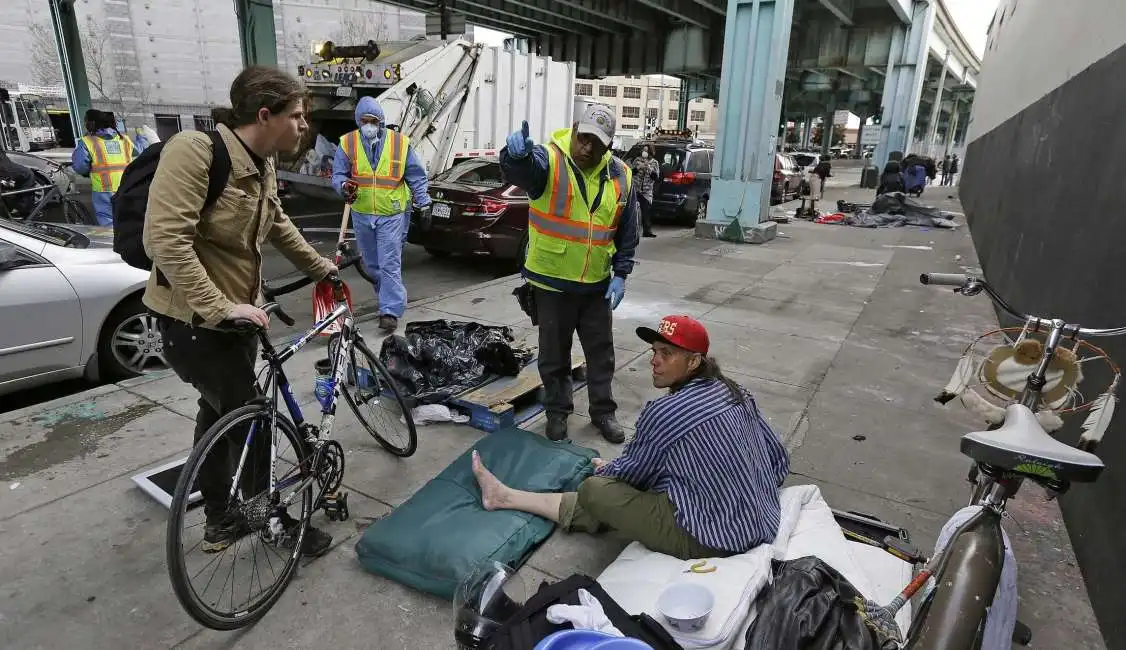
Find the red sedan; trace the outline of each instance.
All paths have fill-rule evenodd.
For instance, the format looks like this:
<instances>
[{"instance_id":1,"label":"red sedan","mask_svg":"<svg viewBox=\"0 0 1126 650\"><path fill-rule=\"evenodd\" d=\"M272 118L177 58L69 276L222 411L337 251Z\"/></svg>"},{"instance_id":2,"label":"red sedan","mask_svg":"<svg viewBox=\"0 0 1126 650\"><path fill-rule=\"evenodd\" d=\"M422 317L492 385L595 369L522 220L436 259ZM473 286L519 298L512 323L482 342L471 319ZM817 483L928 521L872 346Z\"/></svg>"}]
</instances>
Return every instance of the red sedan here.
<instances>
[{"instance_id":1,"label":"red sedan","mask_svg":"<svg viewBox=\"0 0 1126 650\"><path fill-rule=\"evenodd\" d=\"M433 205L430 218L423 222L417 212L413 215L407 241L422 246L433 256L446 256L454 253L490 256L501 259L519 260L526 243L528 218L528 196L523 190L506 182L502 177L499 161L492 157L468 159L429 180L429 192Z\"/></svg>"}]
</instances>

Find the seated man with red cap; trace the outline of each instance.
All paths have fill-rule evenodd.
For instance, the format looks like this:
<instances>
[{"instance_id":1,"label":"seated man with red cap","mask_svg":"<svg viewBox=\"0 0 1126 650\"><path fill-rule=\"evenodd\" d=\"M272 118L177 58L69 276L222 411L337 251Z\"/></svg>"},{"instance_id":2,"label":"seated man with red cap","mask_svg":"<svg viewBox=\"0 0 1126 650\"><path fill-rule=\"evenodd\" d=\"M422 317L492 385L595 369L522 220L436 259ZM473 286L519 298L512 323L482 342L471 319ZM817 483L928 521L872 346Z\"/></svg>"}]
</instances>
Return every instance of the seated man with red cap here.
<instances>
[{"instance_id":1,"label":"seated man with red cap","mask_svg":"<svg viewBox=\"0 0 1126 650\"><path fill-rule=\"evenodd\" d=\"M474 452L473 469L481 489L483 505L487 510L508 509L532 513L556 522L566 531L611 532L630 541L639 541L649 549L683 559L731 556L774 541L780 521L779 489L790 467L787 452L747 391L721 373L717 361L707 356L710 341L703 324L688 316L665 316L657 329L638 327L637 335L651 345L653 385L669 393L647 403L638 418L636 433L619 458L610 461L594 458L596 472L571 493L531 493L507 487L488 471Z\"/></svg>"}]
</instances>

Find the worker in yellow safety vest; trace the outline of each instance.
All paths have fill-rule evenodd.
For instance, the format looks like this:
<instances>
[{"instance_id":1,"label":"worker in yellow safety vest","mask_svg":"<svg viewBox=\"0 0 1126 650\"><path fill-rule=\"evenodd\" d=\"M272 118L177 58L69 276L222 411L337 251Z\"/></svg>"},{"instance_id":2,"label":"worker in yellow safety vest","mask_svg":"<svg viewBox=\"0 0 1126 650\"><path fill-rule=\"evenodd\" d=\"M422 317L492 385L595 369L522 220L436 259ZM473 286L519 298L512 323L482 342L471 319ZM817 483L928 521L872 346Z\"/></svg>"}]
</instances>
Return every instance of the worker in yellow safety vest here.
<instances>
[{"instance_id":1,"label":"worker in yellow safety vest","mask_svg":"<svg viewBox=\"0 0 1126 650\"><path fill-rule=\"evenodd\" d=\"M355 118L358 129L342 136L334 158L333 181L335 189L351 203L351 220L363 261L375 283L375 290L379 300L379 327L386 332L394 332L405 310L407 296L401 273L401 256L410 223L412 205L424 213L431 209L426 170L416 153L412 150L408 136L386 128L384 111L373 97L362 97L356 105Z\"/></svg>"},{"instance_id":2,"label":"worker in yellow safety vest","mask_svg":"<svg viewBox=\"0 0 1126 650\"><path fill-rule=\"evenodd\" d=\"M590 418L607 442L623 443L625 433L616 419L617 406L610 390L615 366L612 313L624 296L625 280L634 267L634 253L639 241L639 211L630 167L609 152L616 125L614 113L607 106L591 105L583 111L571 128L555 131L546 145L533 144L526 120L508 139L499 156L505 179L527 191L530 198L526 256L522 272L529 285L532 306L525 306L539 326L538 368L544 387L544 405L548 420L546 434L552 441L567 438L567 417L573 411L571 353L572 339L577 330L586 359Z\"/></svg>"},{"instance_id":3,"label":"worker in yellow safety vest","mask_svg":"<svg viewBox=\"0 0 1126 650\"><path fill-rule=\"evenodd\" d=\"M75 172L90 178L94 211L98 224L104 226L113 226L112 196L119 186L121 177L126 167L137 155L132 141L117 131L112 113L92 110L86 114L88 133L79 139L72 154L72 166Z\"/></svg>"}]
</instances>

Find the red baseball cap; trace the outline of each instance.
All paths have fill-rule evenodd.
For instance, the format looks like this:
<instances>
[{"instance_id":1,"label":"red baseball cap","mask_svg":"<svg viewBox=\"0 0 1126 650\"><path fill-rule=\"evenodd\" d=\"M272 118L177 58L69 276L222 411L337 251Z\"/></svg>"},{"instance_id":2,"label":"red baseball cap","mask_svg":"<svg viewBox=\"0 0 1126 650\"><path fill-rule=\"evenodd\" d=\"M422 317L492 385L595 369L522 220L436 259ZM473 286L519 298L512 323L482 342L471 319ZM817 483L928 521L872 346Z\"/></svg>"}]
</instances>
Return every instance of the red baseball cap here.
<instances>
[{"instance_id":1,"label":"red baseball cap","mask_svg":"<svg viewBox=\"0 0 1126 650\"><path fill-rule=\"evenodd\" d=\"M698 320L686 315L670 315L663 318L660 323L657 330L646 327L637 327L636 332L641 339L650 344L659 340L683 349L705 355L709 352L709 338L705 327Z\"/></svg>"}]
</instances>

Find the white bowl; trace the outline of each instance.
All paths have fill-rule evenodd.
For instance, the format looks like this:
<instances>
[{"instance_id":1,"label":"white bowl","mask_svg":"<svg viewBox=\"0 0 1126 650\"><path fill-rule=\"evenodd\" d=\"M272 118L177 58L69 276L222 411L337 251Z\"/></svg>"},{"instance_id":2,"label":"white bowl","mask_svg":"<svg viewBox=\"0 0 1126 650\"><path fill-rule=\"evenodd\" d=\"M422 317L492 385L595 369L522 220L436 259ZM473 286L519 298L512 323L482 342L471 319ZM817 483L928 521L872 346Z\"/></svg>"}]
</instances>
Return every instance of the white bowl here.
<instances>
[{"instance_id":1,"label":"white bowl","mask_svg":"<svg viewBox=\"0 0 1126 650\"><path fill-rule=\"evenodd\" d=\"M681 632L694 632L700 630L705 624L714 606L715 598L713 593L705 586L697 583L677 582L666 587L659 597L657 603L658 609L672 627Z\"/></svg>"}]
</instances>

